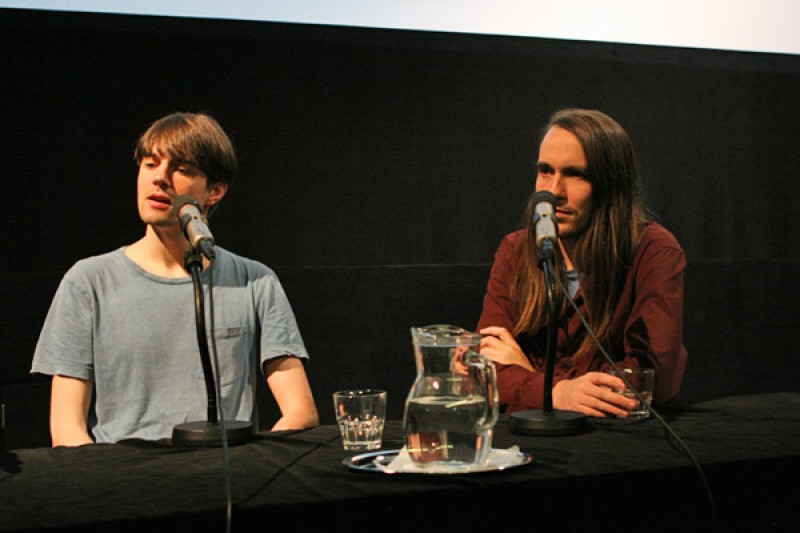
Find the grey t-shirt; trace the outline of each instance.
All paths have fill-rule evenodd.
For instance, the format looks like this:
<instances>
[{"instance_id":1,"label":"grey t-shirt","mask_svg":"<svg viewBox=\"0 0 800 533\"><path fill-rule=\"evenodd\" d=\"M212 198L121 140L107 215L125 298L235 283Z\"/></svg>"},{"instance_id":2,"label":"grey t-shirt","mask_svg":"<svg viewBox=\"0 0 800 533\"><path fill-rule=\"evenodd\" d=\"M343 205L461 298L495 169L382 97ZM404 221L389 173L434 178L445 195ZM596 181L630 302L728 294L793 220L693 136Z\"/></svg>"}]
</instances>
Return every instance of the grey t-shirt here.
<instances>
[{"instance_id":1,"label":"grey t-shirt","mask_svg":"<svg viewBox=\"0 0 800 533\"><path fill-rule=\"evenodd\" d=\"M113 252L79 261L65 275L56 293L42 330L33 359L31 372L74 377L94 382L94 409L88 425L97 442L112 442L132 438L155 440L169 438L176 423L207 420L207 397L197 340L193 285L190 277L175 279L156 276L144 270L128 258L121 247ZM238 256L218 247L213 267L213 300L216 347L221 371L222 405L226 420L256 420L254 393L259 371L265 361L278 356L293 355L304 359L308 357L289 302L274 272L261 263ZM206 328L210 331L209 269L200 275L205 290ZM209 350L213 349L209 335Z\"/></svg>"}]
</instances>

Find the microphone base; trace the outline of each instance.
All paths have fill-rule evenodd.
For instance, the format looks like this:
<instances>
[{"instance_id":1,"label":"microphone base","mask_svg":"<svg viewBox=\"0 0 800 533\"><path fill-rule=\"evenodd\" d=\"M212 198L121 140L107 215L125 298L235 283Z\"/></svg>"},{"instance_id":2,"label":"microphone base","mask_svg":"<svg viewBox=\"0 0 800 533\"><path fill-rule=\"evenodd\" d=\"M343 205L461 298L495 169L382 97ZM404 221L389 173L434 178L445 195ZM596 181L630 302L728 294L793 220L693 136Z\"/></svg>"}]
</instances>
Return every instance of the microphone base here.
<instances>
[{"instance_id":1,"label":"microphone base","mask_svg":"<svg viewBox=\"0 0 800 533\"><path fill-rule=\"evenodd\" d=\"M588 428L585 415L571 411L558 410L546 411L539 409L520 411L510 413L509 430L513 433L518 434L544 436L556 436L571 435L586 432Z\"/></svg>"},{"instance_id":2,"label":"microphone base","mask_svg":"<svg viewBox=\"0 0 800 533\"><path fill-rule=\"evenodd\" d=\"M222 447L222 428L219 423L215 424L205 421L182 423L174 427L171 440L174 446L189 447ZM225 433L229 446L244 444L254 439L255 435L252 424L248 421L225 421Z\"/></svg>"}]
</instances>

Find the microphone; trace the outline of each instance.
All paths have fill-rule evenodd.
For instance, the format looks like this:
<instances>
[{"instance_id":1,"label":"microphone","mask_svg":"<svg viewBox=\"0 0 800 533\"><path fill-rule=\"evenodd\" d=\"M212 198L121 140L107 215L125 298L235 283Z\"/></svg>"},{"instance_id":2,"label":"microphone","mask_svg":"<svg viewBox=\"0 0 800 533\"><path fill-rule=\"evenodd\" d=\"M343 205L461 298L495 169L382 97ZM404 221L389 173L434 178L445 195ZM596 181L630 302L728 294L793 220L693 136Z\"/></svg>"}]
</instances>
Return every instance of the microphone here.
<instances>
[{"instance_id":1,"label":"microphone","mask_svg":"<svg viewBox=\"0 0 800 533\"><path fill-rule=\"evenodd\" d=\"M185 194L177 197L174 206L174 212L179 220L181 229L194 250L204 255L210 260L215 259L215 240L209 229L207 220L201 213L199 204L191 195Z\"/></svg>"},{"instance_id":2,"label":"microphone","mask_svg":"<svg viewBox=\"0 0 800 533\"><path fill-rule=\"evenodd\" d=\"M517 411L510 414L509 423L509 430L513 433L532 435L565 435L586 431L586 415L573 411L554 409L552 395L554 368L556 353L558 314L557 303L555 295L555 283L558 278L554 273L555 248L557 240L557 222L554 215L556 200L555 196L547 191L537 191L531 199L534 205L531 234L535 236L536 255L543 274L546 289L549 319L547 325L547 332L542 409L535 409L524 411Z\"/></svg>"},{"instance_id":3,"label":"microphone","mask_svg":"<svg viewBox=\"0 0 800 533\"><path fill-rule=\"evenodd\" d=\"M249 421L233 421L225 422L221 408L218 414L218 403L221 399L221 390L219 384L215 379L206 331L203 285L200 276L202 269L201 254L211 261L215 258L215 241L209 229L207 220L202 214L199 203L190 195L184 194L175 199L173 210L180 223L181 229L193 249L184 256L184 267L190 273L194 289L195 321L198 345L207 395L207 420L181 423L173 427L172 442L179 446L214 446L221 445L227 449L228 444L241 444L253 438L253 427ZM211 306L210 312L211 322L211 342L218 373L219 369L214 338L213 274L208 283ZM208 267L213 268L213 261Z\"/></svg>"},{"instance_id":4,"label":"microphone","mask_svg":"<svg viewBox=\"0 0 800 533\"><path fill-rule=\"evenodd\" d=\"M541 261L552 258L554 253L558 235L557 228L557 222L555 219L555 211L556 199L554 195L548 191L538 191L533 195L534 211L532 221L535 234L535 243L537 258Z\"/></svg>"}]
</instances>

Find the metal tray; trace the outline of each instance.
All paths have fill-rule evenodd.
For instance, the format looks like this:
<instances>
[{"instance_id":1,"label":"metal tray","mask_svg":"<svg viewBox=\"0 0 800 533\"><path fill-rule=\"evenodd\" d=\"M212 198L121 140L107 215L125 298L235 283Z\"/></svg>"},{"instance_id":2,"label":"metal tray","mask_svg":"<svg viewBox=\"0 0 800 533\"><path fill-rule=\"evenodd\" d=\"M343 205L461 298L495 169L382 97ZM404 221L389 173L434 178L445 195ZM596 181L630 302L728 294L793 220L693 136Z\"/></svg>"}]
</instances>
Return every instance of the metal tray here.
<instances>
[{"instance_id":1,"label":"metal tray","mask_svg":"<svg viewBox=\"0 0 800 533\"><path fill-rule=\"evenodd\" d=\"M343 464L350 469L358 471L385 474L445 475L459 475L480 473L497 472L530 464L533 460L533 456L525 452L517 452L510 456L509 459L498 463L492 460L491 452L486 464L478 467L428 470L420 468L397 470L391 470L387 468L394 459L401 453L400 449L363 453L344 460Z\"/></svg>"}]
</instances>

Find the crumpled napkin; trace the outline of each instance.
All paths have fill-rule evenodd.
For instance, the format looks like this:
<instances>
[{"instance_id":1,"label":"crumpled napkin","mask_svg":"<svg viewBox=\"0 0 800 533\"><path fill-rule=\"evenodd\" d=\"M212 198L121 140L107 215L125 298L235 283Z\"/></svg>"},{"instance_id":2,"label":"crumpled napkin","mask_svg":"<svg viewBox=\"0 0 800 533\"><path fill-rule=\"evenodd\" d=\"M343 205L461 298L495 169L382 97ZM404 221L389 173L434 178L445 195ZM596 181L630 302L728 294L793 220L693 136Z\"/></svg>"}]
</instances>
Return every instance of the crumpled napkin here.
<instances>
[{"instance_id":1,"label":"crumpled napkin","mask_svg":"<svg viewBox=\"0 0 800 533\"><path fill-rule=\"evenodd\" d=\"M477 472L497 471L522 464L529 460L529 456L520 452L519 446L514 445L507 449L491 449L484 464L459 467L450 467L443 465L431 465L421 468L414 464L405 446L401 449L396 457L388 464L383 464L377 459L373 462L377 469L386 473L446 474L459 474Z\"/></svg>"}]
</instances>

